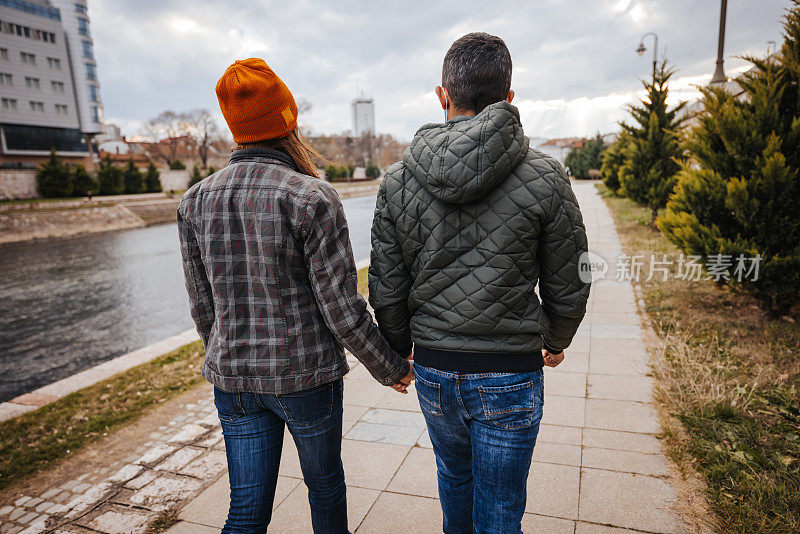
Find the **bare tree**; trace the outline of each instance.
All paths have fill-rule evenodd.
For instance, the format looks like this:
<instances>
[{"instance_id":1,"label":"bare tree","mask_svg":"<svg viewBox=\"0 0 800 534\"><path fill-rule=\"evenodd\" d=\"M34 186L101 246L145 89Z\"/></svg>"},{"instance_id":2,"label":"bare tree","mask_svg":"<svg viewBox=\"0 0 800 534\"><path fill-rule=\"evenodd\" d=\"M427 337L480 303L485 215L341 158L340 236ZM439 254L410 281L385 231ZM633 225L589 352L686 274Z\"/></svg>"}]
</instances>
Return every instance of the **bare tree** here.
<instances>
[{"instance_id":1,"label":"bare tree","mask_svg":"<svg viewBox=\"0 0 800 534\"><path fill-rule=\"evenodd\" d=\"M194 146L197 151L202 163L202 167L206 169L209 150L212 144L222 137L219 127L208 109L196 109L185 114L186 131Z\"/></svg>"},{"instance_id":2,"label":"bare tree","mask_svg":"<svg viewBox=\"0 0 800 534\"><path fill-rule=\"evenodd\" d=\"M187 122L184 114L168 110L161 113L156 117L146 122L143 129L143 134L148 137L153 145L154 156L165 161L168 165L175 161L180 140L187 132Z\"/></svg>"}]
</instances>

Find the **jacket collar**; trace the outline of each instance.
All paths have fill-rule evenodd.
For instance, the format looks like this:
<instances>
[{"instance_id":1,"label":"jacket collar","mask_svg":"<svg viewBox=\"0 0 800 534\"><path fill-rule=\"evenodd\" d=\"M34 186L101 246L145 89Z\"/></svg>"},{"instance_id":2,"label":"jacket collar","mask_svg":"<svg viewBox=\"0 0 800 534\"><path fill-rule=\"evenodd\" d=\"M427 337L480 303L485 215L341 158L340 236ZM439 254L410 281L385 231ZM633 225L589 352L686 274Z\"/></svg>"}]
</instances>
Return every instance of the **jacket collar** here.
<instances>
[{"instance_id":1,"label":"jacket collar","mask_svg":"<svg viewBox=\"0 0 800 534\"><path fill-rule=\"evenodd\" d=\"M284 153L275 149L254 147L250 147L244 149L233 151L230 158L230 164L246 161L259 162L269 162L282 164L291 168L297 171L297 166L291 157Z\"/></svg>"}]
</instances>

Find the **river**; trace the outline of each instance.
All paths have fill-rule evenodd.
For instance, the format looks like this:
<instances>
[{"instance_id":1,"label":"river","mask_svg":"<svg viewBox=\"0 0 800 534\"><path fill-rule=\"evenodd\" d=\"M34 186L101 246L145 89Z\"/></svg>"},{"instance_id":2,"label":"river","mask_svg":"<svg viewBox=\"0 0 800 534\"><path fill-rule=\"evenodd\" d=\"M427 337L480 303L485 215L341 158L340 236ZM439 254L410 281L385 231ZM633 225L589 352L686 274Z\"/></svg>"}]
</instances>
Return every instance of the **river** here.
<instances>
[{"instance_id":1,"label":"river","mask_svg":"<svg viewBox=\"0 0 800 534\"><path fill-rule=\"evenodd\" d=\"M120 355L145 346L193 327L183 280L176 224L0 246L0 403ZM370 231L375 201L374 196L343 199L356 262L368 259L370 251Z\"/></svg>"}]
</instances>

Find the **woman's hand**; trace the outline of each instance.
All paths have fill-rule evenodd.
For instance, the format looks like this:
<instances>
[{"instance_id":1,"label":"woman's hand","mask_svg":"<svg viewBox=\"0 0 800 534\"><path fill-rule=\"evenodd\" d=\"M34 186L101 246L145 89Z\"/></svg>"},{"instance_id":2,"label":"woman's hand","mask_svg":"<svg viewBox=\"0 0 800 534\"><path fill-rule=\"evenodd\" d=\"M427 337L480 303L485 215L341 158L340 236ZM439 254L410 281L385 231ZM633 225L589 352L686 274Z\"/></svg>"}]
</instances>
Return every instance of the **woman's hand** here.
<instances>
[{"instance_id":1,"label":"woman's hand","mask_svg":"<svg viewBox=\"0 0 800 534\"><path fill-rule=\"evenodd\" d=\"M410 366L408 374L397 383L390 387L401 393L407 394L407 389L408 387L414 379L413 360L409 360Z\"/></svg>"}]
</instances>

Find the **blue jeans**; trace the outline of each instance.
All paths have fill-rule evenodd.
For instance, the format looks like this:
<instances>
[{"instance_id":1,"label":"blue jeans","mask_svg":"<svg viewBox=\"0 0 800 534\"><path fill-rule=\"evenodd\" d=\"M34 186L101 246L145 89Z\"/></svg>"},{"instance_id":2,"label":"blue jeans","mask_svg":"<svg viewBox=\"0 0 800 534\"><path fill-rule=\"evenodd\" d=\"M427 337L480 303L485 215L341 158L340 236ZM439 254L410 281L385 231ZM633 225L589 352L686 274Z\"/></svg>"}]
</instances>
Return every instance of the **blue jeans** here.
<instances>
[{"instance_id":1,"label":"blue jeans","mask_svg":"<svg viewBox=\"0 0 800 534\"><path fill-rule=\"evenodd\" d=\"M249 393L229 393L215 388L215 402L222 425L228 463L231 492L229 514L222 533L265 533L271 518L283 443L284 425L288 427L297 447L300 464L308 491L314 533L347 534L346 489L341 454L343 381L340 380L305 391L280 396Z\"/></svg>"},{"instance_id":2,"label":"blue jeans","mask_svg":"<svg viewBox=\"0 0 800 534\"><path fill-rule=\"evenodd\" d=\"M526 486L543 407L543 374L541 370L527 373L488 373L468 374L442 371L414 364L416 388L436 457L439 493L443 514L443 529L446 534L497 533L521 533L521 523L526 503Z\"/></svg>"}]
</instances>

